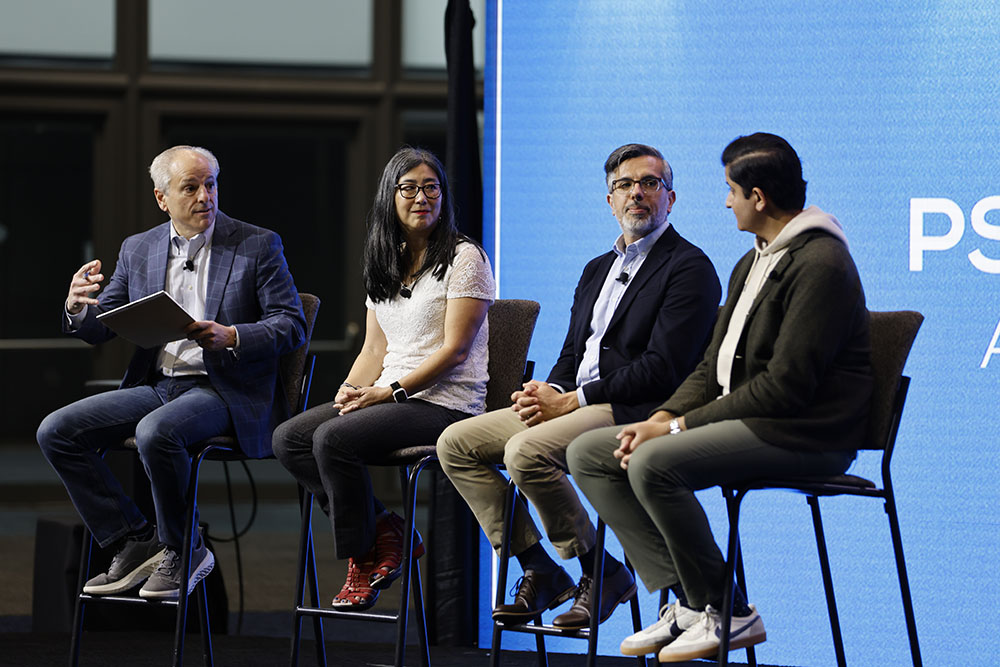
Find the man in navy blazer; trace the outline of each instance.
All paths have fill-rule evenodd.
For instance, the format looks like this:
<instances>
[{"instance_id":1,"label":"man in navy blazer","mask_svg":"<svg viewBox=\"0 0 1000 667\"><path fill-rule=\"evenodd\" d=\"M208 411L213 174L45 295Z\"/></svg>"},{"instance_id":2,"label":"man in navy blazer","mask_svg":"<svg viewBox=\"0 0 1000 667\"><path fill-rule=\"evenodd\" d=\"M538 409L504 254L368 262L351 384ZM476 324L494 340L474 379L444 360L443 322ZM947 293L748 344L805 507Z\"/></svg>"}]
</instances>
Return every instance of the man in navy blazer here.
<instances>
[{"instance_id":1,"label":"man in navy blazer","mask_svg":"<svg viewBox=\"0 0 1000 667\"><path fill-rule=\"evenodd\" d=\"M121 593L145 581L139 596L150 599L176 599L179 591L183 522L190 467L187 447L212 436L233 434L248 457L269 456L271 428L286 416L278 380L278 358L305 342L305 322L300 300L283 255L281 240L274 232L233 219L218 211L218 160L205 148L178 145L159 154L149 167L157 203L170 217L170 221L124 240L110 282L100 295L101 260L89 261L74 274L64 308L63 331L95 345L116 335L96 319L96 315L165 289L196 321L187 328L187 338L152 349L137 348L119 389L82 399L45 417L36 434L43 453L59 475L84 521L102 547L118 546L110 569L87 582L83 592L98 595ZM96 452L133 435L151 486L157 524L149 523ZM198 536L187 592L214 567L214 557Z\"/></svg>"},{"instance_id":2,"label":"man in navy blazer","mask_svg":"<svg viewBox=\"0 0 1000 667\"><path fill-rule=\"evenodd\" d=\"M596 532L567 475L565 449L576 436L595 428L638 421L674 390L696 365L715 317L722 290L713 266L702 251L681 237L666 220L675 200L670 166L655 147L630 143L613 151L605 163L607 200L622 230L611 251L588 262L575 291L569 329L561 353L546 382L532 380L512 396L512 409L495 411L450 425L438 439L437 450L444 470L473 511L495 549L500 550L506 481L495 465L502 462L515 483L536 508L551 542L562 559L579 558L583 573L578 584L543 550L537 528L522 507L516 507L510 548L525 572L513 602L496 607L493 618L505 623L522 623L574 596L573 607L553 620L553 626L569 629L588 627ZM606 556L599 619L605 621L617 604L634 595L635 581L620 562Z\"/></svg>"}]
</instances>

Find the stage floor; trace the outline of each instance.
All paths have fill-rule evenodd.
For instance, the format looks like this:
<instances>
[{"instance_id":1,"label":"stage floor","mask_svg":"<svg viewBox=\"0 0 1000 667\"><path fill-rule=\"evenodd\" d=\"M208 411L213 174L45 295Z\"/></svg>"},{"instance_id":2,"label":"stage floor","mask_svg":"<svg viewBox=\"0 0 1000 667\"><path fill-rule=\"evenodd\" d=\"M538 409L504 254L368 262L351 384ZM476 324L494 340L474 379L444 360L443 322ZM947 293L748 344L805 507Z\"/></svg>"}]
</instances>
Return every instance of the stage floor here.
<instances>
[{"instance_id":1,"label":"stage floor","mask_svg":"<svg viewBox=\"0 0 1000 667\"><path fill-rule=\"evenodd\" d=\"M161 667L170 663L173 639L170 633L91 632L85 635L81 651L80 667ZM237 665L241 667L275 667L289 664L290 642L287 638L225 635L213 637L214 664L222 667ZM7 667L55 666L68 664L69 636L64 634L2 633L0 637L0 666ZM327 658L329 667L387 667L393 664L394 648L391 644L327 642ZM466 667L489 664L489 652L485 649L453 647L431 647L431 659L433 667ZM539 664L533 652L503 651L501 663L504 667L534 667ZM203 666L200 635L189 634L186 642L184 666ZM549 654L549 667L578 667L584 664L584 655ZM619 667L636 666L636 661L632 658L601 656L596 663L601 667ZM309 667L316 664L315 642L303 641L299 665ZM411 646L406 657L406 665L420 665L415 646ZM687 663L674 663L691 667L711 665L703 660Z\"/></svg>"}]
</instances>

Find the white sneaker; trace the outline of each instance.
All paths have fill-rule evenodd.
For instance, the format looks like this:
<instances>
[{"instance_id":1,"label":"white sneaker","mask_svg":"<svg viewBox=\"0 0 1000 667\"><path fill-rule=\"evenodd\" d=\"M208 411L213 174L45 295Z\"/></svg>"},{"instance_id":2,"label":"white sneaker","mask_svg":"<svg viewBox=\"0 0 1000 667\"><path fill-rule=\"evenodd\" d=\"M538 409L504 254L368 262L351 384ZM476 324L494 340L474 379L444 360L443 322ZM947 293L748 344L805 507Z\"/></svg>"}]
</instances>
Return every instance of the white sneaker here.
<instances>
[{"instance_id":1,"label":"white sneaker","mask_svg":"<svg viewBox=\"0 0 1000 667\"><path fill-rule=\"evenodd\" d=\"M699 621L702 613L682 606L678 600L672 604L664 605L659 612L659 619L654 623L624 639L621 644L620 649L623 655L636 656L655 653L678 637L686 630Z\"/></svg>"},{"instance_id":2,"label":"white sneaker","mask_svg":"<svg viewBox=\"0 0 1000 667\"><path fill-rule=\"evenodd\" d=\"M721 618L718 612L709 605L695 624L683 632L680 637L661 649L658 655L659 662L677 662L703 658L712 658L718 654L721 638ZM732 617L730 641L730 650L742 649L766 641L766 634L762 620L754 605L750 605L751 613L746 617Z\"/></svg>"}]
</instances>

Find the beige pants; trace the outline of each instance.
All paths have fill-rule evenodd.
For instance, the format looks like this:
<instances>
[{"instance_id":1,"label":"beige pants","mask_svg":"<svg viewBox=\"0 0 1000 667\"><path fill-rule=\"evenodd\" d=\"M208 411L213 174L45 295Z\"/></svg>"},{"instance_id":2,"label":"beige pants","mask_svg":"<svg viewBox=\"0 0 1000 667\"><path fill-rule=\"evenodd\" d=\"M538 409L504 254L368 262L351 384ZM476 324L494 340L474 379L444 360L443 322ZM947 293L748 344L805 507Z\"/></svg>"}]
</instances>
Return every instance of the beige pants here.
<instances>
[{"instance_id":1,"label":"beige pants","mask_svg":"<svg viewBox=\"0 0 1000 667\"><path fill-rule=\"evenodd\" d=\"M494 548L499 551L502 537L504 500L508 483L495 465L503 462L511 478L536 509L546 533L561 558L568 559L585 554L595 543L595 530L568 476L566 448L575 437L592 429L615 425L610 403L581 407L573 412L528 428L512 409L501 409L456 422L447 427L438 439L437 450L443 469L470 507ZM540 534L525 510L518 504L515 508L510 554L518 554L540 540Z\"/></svg>"}]
</instances>

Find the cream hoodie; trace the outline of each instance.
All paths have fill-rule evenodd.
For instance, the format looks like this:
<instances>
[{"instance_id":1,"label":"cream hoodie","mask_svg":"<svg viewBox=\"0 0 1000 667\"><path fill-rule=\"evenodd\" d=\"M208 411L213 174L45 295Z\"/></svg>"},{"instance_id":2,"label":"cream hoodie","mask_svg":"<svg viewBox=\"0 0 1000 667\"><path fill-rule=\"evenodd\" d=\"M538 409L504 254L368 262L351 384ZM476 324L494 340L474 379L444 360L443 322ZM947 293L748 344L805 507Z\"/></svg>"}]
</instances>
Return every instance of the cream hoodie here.
<instances>
[{"instance_id":1,"label":"cream hoodie","mask_svg":"<svg viewBox=\"0 0 1000 667\"><path fill-rule=\"evenodd\" d=\"M730 381L735 352L753 302L767 278L786 251L791 240L803 232L814 229L824 230L842 241L846 247L848 243L841 224L836 218L811 205L789 221L770 244L758 237L754 238L755 256L739 297L732 314L726 334L720 346L717 367L717 382L722 388L721 396L730 393Z\"/></svg>"}]
</instances>

